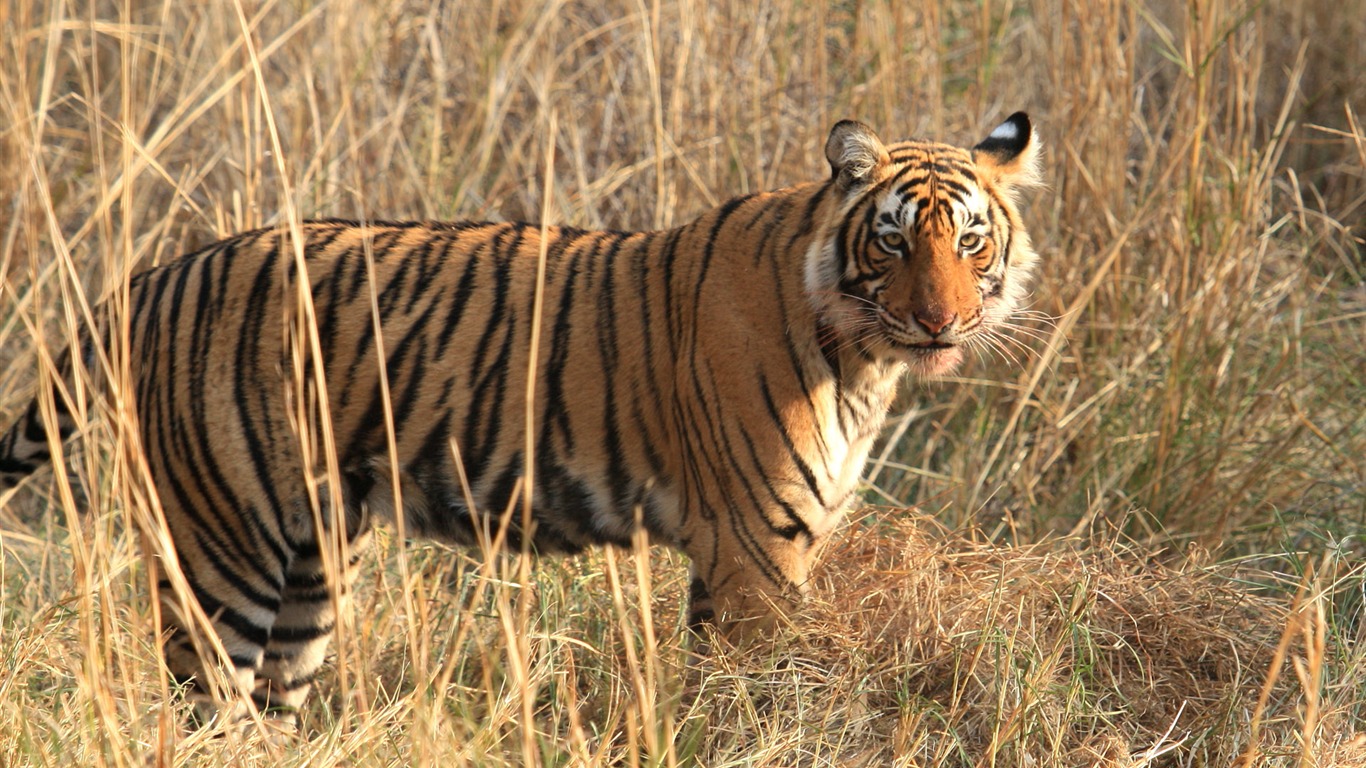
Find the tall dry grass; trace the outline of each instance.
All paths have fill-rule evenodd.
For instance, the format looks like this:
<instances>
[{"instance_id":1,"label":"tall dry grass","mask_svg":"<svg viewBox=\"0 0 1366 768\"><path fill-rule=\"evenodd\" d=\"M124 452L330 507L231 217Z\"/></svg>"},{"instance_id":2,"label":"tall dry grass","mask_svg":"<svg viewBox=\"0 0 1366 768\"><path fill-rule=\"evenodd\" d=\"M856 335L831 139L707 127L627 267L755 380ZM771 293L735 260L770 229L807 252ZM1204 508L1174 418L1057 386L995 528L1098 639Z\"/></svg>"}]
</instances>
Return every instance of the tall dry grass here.
<instances>
[{"instance_id":1,"label":"tall dry grass","mask_svg":"<svg viewBox=\"0 0 1366 768\"><path fill-rule=\"evenodd\" d=\"M827 590L776 647L689 666L678 633L682 564L659 550L525 564L387 543L359 595L359 612L297 740L277 747L209 733L184 737L158 661L143 553L150 507L118 402L89 400L89 420L55 475L42 474L0 505L0 764L492 764L1353 765L1363 756L1362 535L1366 530L1366 291L1361 223L1366 206L1366 8L1361 1L1287 3L1130 1L596 2L184 3L21 2L0 7L0 414L16 416L94 300L117 300L129 275L233 231L309 215L528 219L620 228L669 227L734 194L824 175L821 143L834 120L858 116L884 133L973 141L1009 111L1027 109L1044 133L1049 186L1029 201L1026 217L1044 260L1034 307L1057 319L1029 328L1012 359L979 360L948 383L909 386L870 477L868 500L889 510L859 522L828 557ZM943 530L922 518L914 535L896 510L912 504L935 516Z\"/></svg>"}]
</instances>

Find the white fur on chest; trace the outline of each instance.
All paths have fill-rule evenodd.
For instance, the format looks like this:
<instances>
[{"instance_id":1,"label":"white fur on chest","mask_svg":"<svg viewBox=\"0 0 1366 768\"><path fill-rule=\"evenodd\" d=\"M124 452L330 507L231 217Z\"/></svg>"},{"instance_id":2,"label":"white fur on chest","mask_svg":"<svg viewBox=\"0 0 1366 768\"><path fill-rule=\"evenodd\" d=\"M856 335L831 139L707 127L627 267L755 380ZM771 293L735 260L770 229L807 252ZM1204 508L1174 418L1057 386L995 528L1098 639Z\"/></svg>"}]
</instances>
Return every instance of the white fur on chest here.
<instances>
[{"instance_id":1,"label":"white fur on chest","mask_svg":"<svg viewBox=\"0 0 1366 768\"><path fill-rule=\"evenodd\" d=\"M880 432L904 367L895 363L879 366L840 388L830 381L813 392L819 437L820 472L827 515L820 525L813 525L813 532L820 538L836 526L854 500L873 444Z\"/></svg>"}]
</instances>

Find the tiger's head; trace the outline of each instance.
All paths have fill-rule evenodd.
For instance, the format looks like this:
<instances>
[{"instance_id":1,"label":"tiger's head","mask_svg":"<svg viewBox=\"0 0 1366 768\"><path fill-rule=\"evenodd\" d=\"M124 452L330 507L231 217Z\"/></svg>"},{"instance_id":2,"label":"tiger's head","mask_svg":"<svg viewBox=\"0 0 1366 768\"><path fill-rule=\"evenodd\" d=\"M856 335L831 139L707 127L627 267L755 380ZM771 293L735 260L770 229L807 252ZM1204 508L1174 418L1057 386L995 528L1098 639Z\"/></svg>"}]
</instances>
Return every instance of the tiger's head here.
<instances>
[{"instance_id":1,"label":"tiger's head","mask_svg":"<svg viewBox=\"0 0 1366 768\"><path fill-rule=\"evenodd\" d=\"M845 344L855 346L873 357L903 360L915 376L931 377L949 373L962 361L965 349L1000 344L993 338L1023 302L1036 258L1015 206L1014 191L1038 183L1038 142L1026 114L1015 113L972 149L915 140L885 145L868 126L851 120L835 124L825 147L839 210L826 233L807 254L806 290L826 326Z\"/></svg>"}]
</instances>

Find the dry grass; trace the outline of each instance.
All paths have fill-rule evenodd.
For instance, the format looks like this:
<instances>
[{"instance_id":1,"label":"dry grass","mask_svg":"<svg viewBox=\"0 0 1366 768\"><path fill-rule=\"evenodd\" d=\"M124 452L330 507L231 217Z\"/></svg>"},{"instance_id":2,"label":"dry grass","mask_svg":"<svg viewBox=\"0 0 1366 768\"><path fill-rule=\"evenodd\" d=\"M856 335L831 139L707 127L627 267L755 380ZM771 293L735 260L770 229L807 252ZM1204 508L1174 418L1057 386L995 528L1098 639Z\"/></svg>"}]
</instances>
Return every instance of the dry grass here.
<instances>
[{"instance_id":1,"label":"dry grass","mask_svg":"<svg viewBox=\"0 0 1366 768\"><path fill-rule=\"evenodd\" d=\"M304 739L271 748L250 738L175 738L180 710L165 695L136 523L147 511L117 413L97 401L56 482L46 473L0 504L0 764L417 764L1349 766L1366 762L1357 724L1366 718L1362 559L1366 520L1366 290L1361 223L1366 212L1366 9L1361 1L1284 3L1173 0L697 3L692 0L137 4L37 0L0 7L0 415L14 416L77 325L85 302L117 295L128 275L227 233L296 215L540 219L625 229L674 225L732 194L824 175L821 143L834 120L856 115L884 133L972 141L1009 111L1026 108L1045 133L1048 183L1025 211L1045 264L1034 307L1054 317L1014 360L979 360L950 383L910 386L869 485L869 502L931 511L940 525L887 512L858 522L828 556L825 591L776 645L688 666L677 632L683 565L659 550L520 565L411 546L400 570L392 543L371 573L338 667L304 718Z\"/></svg>"},{"instance_id":2,"label":"dry grass","mask_svg":"<svg viewBox=\"0 0 1366 768\"><path fill-rule=\"evenodd\" d=\"M1236 568L1185 557L1164 566L1137 548L1110 540L1003 548L950 536L926 536L930 520L877 518L890 536L848 535L847 550L827 568L825 600L811 607L776 665L768 658L726 683L713 685L723 693L710 704L712 722L741 723L740 732L768 726L814 757L824 750L835 764L852 764L854 754L873 765L1234 765L1249 747L1247 723L1260 722L1257 765L1299 753L1297 723L1286 705L1299 691L1266 677L1287 651L1302 664L1311 656L1314 632L1322 630L1326 575L1320 571L1293 602L1251 595L1236 583ZM1314 736L1314 754L1366 760L1366 737L1358 738L1351 692L1321 698L1322 719ZM1273 714L1255 711L1264 684L1275 702ZM771 709L756 717L747 710L762 698ZM843 739L812 739L812 731L841 734Z\"/></svg>"}]
</instances>

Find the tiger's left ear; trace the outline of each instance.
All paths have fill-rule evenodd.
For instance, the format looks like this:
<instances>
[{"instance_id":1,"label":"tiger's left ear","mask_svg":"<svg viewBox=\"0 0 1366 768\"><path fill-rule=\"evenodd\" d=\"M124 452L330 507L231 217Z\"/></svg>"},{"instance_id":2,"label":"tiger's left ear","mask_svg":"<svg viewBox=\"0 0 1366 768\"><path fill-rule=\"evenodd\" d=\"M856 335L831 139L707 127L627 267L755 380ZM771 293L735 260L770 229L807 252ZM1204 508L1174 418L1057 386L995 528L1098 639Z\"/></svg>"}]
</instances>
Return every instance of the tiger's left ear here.
<instances>
[{"instance_id":1,"label":"tiger's left ear","mask_svg":"<svg viewBox=\"0 0 1366 768\"><path fill-rule=\"evenodd\" d=\"M833 126L824 150L832 171L832 178L847 191L865 186L875 178L875 171L890 162L890 155L881 140L869 126L855 120L843 120Z\"/></svg>"},{"instance_id":2,"label":"tiger's left ear","mask_svg":"<svg viewBox=\"0 0 1366 768\"><path fill-rule=\"evenodd\" d=\"M1025 112L1016 112L999 125L981 142L973 148L973 157L978 168L991 183L1007 189L1032 186L1040 183L1039 165L1040 143Z\"/></svg>"}]
</instances>

